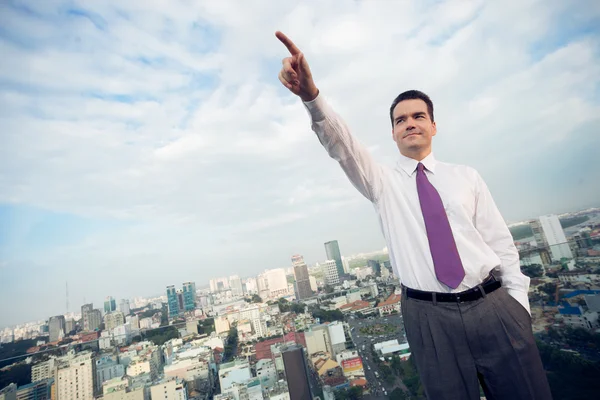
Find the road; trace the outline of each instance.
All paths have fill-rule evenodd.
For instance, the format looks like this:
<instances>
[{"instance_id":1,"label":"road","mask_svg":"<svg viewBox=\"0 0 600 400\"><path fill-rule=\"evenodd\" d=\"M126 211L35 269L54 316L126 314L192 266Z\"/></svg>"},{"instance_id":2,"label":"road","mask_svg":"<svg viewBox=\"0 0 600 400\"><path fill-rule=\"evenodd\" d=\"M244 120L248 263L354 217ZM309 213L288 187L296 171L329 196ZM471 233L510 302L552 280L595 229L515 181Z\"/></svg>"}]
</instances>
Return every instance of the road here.
<instances>
[{"instance_id":1,"label":"road","mask_svg":"<svg viewBox=\"0 0 600 400\"><path fill-rule=\"evenodd\" d=\"M403 384L398 377L396 385L389 385L384 382L375 360L373 360L373 344L389 340L398 339L399 343L406 342L403 322L402 317L398 314L389 316L360 319L348 319L348 323L351 331L352 339L363 362L365 376L371 388L371 394L363 396L366 399L384 399L389 398L390 393L397 387L405 388ZM388 324L396 327L397 331L393 333L384 335L365 335L359 331L362 328L377 324ZM379 373L379 377L375 376L375 372Z\"/></svg>"}]
</instances>

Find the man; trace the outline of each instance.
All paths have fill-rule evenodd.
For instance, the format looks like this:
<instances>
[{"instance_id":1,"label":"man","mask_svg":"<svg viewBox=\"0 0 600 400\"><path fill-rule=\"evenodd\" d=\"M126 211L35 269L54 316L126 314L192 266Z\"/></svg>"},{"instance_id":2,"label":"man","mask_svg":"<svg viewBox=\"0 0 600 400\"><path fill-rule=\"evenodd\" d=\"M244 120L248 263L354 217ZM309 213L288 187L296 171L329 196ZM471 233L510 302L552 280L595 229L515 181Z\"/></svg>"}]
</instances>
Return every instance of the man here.
<instances>
[{"instance_id":1,"label":"man","mask_svg":"<svg viewBox=\"0 0 600 400\"><path fill-rule=\"evenodd\" d=\"M479 399L479 383L489 399L551 399L551 393L532 332L528 298L529 278L521 273L518 254L509 231L484 181L473 168L436 161L431 150L432 137L437 133L432 102L425 93L410 90L401 94L393 101L390 111L392 137L400 152L399 159L394 169L375 162L367 150L350 133L345 123L328 105L319 93L304 55L284 33L277 32L276 37L289 49L290 57L283 58L283 66L279 75L280 82L302 100L311 117L312 128L331 157L337 160L352 183L375 207L390 254L391 261L402 284L402 311L407 337L428 399Z\"/></svg>"}]
</instances>

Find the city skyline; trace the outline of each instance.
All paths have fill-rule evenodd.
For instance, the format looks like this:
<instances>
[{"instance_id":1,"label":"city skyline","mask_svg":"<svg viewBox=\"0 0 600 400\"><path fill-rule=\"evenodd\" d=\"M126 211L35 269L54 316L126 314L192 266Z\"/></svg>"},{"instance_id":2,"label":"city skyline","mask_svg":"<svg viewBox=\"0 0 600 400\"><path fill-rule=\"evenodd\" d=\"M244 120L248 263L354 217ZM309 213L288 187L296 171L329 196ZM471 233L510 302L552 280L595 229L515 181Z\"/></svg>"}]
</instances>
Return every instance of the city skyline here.
<instances>
[{"instance_id":1,"label":"city skyline","mask_svg":"<svg viewBox=\"0 0 600 400\"><path fill-rule=\"evenodd\" d=\"M84 298L98 308L105 297L129 298L136 293L161 293L167 285L193 281L202 286L218 275L249 275L289 264L290 254L302 253L309 264L325 258L323 243L337 239L345 255L385 247L372 206L360 196L315 139L301 103L282 88L276 77L285 53L273 35L277 28L289 34L305 51L318 84L355 133L381 162L392 166L398 153L390 137L388 109L393 98L404 89L420 88L433 98L439 132L433 144L438 159L471 165L480 170L505 218L512 222L600 205L600 161L595 155L600 144L596 129L600 106L595 88L600 81L597 26L593 24L598 7L573 8L560 2L452 3L409 7L359 2L342 5L332 3L270 4L265 13L254 13L244 1L235 5L203 3L192 9L177 2L150 11L133 1L113 8L100 3L78 6L57 1L27 2L25 7L2 5L7 26L0 39L7 61L0 68L3 117L0 121L0 274L6 287L0 295L0 318L0 325L9 325L33 311L46 318L65 309L64 284L69 283L70 309L77 310Z\"/></svg>"}]
</instances>

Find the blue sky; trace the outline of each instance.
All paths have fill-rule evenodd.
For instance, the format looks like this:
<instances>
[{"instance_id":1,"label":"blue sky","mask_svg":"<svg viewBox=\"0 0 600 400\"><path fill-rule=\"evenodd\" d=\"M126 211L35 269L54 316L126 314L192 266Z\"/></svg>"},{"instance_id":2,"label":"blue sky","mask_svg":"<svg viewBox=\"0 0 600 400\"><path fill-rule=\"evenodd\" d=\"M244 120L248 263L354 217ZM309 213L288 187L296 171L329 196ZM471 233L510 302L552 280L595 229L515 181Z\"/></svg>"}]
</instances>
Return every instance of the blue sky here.
<instances>
[{"instance_id":1,"label":"blue sky","mask_svg":"<svg viewBox=\"0 0 600 400\"><path fill-rule=\"evenodd\" d=\"M84 298L99 305L108 294L118 299L162 293L167 285L193 280L201 287L212 277L231 274L252 275L264 269L288 266L291 254L302 253L310 263L325 259L323 243L336 238L345 255L384 247L371 205L354 190L334 161L328 158L311 132L305 109L278 83L277 76L285 50L274 37L274 30L287 32L305 52L320 90L380 162L393 165L398 152L391 138L387 113L391 100L402 90L419 88L434 98L438 131L433 147L438 159L474 166L481 172L508 222L599 205L600 149L600 4L589 0L576 7L559 0L405 2L318 2L216 1L184 2L156 0L149 2L67 1L3 1L0 6L0 207L0 327L65 312L64 285L69 284L71 311L79 307Z\"/></svg>"}]
</instances>

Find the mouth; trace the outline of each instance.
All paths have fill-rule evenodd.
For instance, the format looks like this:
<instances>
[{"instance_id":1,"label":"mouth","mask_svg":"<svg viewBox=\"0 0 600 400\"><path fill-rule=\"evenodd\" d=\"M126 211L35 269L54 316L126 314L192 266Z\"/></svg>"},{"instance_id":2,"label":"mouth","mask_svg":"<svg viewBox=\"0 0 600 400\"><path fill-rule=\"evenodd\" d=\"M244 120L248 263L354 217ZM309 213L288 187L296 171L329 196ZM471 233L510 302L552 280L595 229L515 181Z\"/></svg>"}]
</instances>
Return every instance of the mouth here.
<instances>
[{"instance_id":1,"label":"mouth","mask_svg":"<svg viewBox=\"0 0 600 400\"><path fill-rule=\"evenodd\" d=\"M418 132L412 132L414 133L410 133L402 137L405 138L411 137L413 136L417 136L421 134Z\"/></svg>"}]
</instances>

